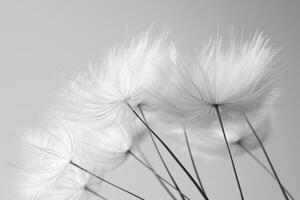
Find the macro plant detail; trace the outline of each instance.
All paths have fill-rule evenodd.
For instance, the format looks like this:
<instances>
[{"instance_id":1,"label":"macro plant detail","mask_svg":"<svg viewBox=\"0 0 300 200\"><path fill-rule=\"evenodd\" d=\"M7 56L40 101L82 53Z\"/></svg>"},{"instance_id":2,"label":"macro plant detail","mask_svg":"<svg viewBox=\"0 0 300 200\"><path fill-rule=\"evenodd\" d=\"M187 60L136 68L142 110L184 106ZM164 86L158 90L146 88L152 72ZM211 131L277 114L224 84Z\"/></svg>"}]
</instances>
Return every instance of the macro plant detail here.
<instances>
[{"instance_id":1,"label":"macro plant detail","mask_svg":"<svg viewBox=\"0 0 300 200\"><path fill-rule=\"evenodd\" d=\"M110 199L101 193L101 186L105 184L135 199L147 199L136 191L131 191L125 187L112 182L105 177L106 172L115 170L130 157L151 173L171 199L193 200L181 187L161 152L162 148L178 166L199 194L199 199L212 200L199 171L195 156L212 159L219 157L227 158L231 165L241 199L248 199L243 190L243 183L239 176L239 171L236 165L235 156L244 153L248 154L276 181L284 199L295 199L281 181L264 143L271 131L271 124L273 112L272 107L279 95L275 82L280 69L274 61L278 52L264 35L258 32L249 40L232 39L227 45L224 38L212 39L192 56L184 56L174 42L170 38L170 32L164 32L153 38L150 29L117 47L113 47L99 66L93 66L75 76L58 95L59 105L53 106L46 115L44 122L40 127L32 127L16 137L23 143L21 162L12 166L18 169L16 181L18 188L16 199L40 200L45 199L69 200ZM164 177L155 168L143 153L139 144L149 138L168 176ZM170 142L176 143L190 160L194 170L190 171L169 146ZM266 166L250 151L257 148L261 149L269 166ZM161 136L165 134L172 137L172 141L167 141Z\"/></svg>"}]
</instances>

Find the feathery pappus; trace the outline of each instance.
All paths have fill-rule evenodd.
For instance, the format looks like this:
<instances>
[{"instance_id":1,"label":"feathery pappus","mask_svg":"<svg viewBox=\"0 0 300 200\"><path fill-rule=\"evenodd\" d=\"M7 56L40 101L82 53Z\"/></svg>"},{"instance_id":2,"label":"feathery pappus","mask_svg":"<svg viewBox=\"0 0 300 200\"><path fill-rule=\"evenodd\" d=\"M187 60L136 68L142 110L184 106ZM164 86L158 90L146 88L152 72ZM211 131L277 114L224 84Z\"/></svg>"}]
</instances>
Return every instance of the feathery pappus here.
<instances>
[{"instance_id":1,"label":"feathery pappus","mask_svg":"<svg viewBox=\"0 0 300 200\"><path fill-rule=\"evenodd\" d=\"M63 101L74 120L75 119L83 121L95 122L99 126L103 127L108 126L116 121L121 122L124 118L136 119L128 109L128 104L134 107L139 105L143 105L149 108L153 107L152 103L153 95L150 95L159 89L160 82L160 74L158 68L164 67L167 59L169 44L168 46L167 32L163 33L153 40L149 38L149 30L135 37L119 47L113 48L108 55L103 61L100 66L91 67L89 72L83 72L78 75L76 79L70 83L68 88L63 96Z\"/></svg>"},{"instance_id":2,"label":"feathery pappus","mask_svg":"<svg viewBox=\"0 0 300 200\"><path fill-rule=\"evenodd\" d=\"M23 145L22 152L22 156L19 167L17 166L18 171L16 179L16 183L18 187L17 198L22 200L29 199L41 200L48 199L59 199L66 200L73 196L80 200L88 199L87 198L85 193L92 193L92 196L96 196L93 191L88 191L82 186L89 184L90 175L81 169L71 164L72 163L77 163L86 170L95 172L102 173L105 165L103 163L102 168L97 162L82 162L82 159L78 153L79 152L75 144L74 133L71 132L70 123L66 123L55 116L50 114L46 118L44 123L41 127L31 128L20 138Z\"/></svg>"},{"instance_id":3,"label":"feathery pappus","mask_svg":"<svg viewBox=\"0 0 300 200\"><path fill-rule=\"evenodd\" d=\"M161 104L161 108L167 116L174 120L179 119L189 126L198 127L209 127L213 125L217 119L213 106L218 105L220 109L224 123L238 119L242 119L243 112L247 115L258 115L267 106L272 104L278 95L277 94L273 81L279 69L272 61L277 52L268 44L268 40L260 33L256 33L251 41L234 41L226 48L222 38L209 42L202 50L197 57L190 59L183 59L175 48L171 51L173 64L169 69L173 71L169 75L170 78L166 80L166 89L162 90L165 93L157 95Z\"/></svg>"},{"instance_id":4,"label":"feathery pappus","mask_svg":"<svg viewBox=\"0 0 300 200\"><path fill-rule=\"evenodd\" d=\"M20 138L23 145L22 152L22 157L18 168L19 170L17 176L18 194L22 200L23 199L45 198L48 194L48 189L54 187L56 179L64 173L68 167L69 163L73 159L74 154L71 135L67 133L65 128L58 124L56 120L52 121L47 120L47 124L37 128L32 127Z\"/></svg>"}]
</instances>

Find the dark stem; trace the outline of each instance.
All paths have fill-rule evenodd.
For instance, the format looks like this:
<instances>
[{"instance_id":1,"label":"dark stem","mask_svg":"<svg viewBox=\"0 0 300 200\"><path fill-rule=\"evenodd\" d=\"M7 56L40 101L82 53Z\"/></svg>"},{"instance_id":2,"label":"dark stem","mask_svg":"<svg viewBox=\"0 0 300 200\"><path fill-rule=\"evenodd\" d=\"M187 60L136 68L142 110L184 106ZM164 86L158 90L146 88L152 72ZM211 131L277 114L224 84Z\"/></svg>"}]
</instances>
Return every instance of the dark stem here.
<instances>
[{"instance_id":1,"label":"dark stem","mask_svg":"<svg viewBox=\"0 0 300 200\"><path fill-rule=\"evenodd\" d=\"M218 105L214 105L214 107L216 111L218 118L223 134L227 149L228 152L230 157L231 162L235 177L238 187L240 194L242 200L244 200L244 196L242 190L238 176L235 165L233 158L228 142L224 127L220 113L219 108L219 106Z\"/></svg>"},{"instance_id":2,"label":"dark stem","mask_svg":"<svg viewBox=\"0 0 300 200\"><path fill-rule=\"evenodd\" d=\"M87 186L85 186L84 189L89 192L103 200L109 200L91 189Z\"/></svg>"},{"instance_id":3,"label":"dark stem","mask_svg":"<svg viewBox=\"0 0 300 200\"><path fill-rule=\"evenodd\" d=\"M290 200L289 199L280 180L273 165L269 156L262 142L254 128L245 114L243 113L245 119L256 138L269 164L276 179L281 190L283 195L286 200Z\"/></svg>"},{"instance_id":4,"label":"dark stem","mask_svg":"<svg viewBox=\"0 0 300 200\"><path fill-rule=\"evenodd\" d=\"M132 107L131 105L127 103L127 104L130 109L139 120L143 123L146 128L150 131L151 135L154 135L164 147L169 153L176 162L181 168L184 172L189 178L198 190L202 196L203 196L205 200L209 200L208 198L201 188L194 179L191 175L186 169L183 165L171 150L163 141L148 125L139 115Z\"/></svg>"},{"instance_id":5,"label":"dark stem","mask_svg":"<svg viewBox=\"0 0 300 200\"><path fill-rule=\"evenodd\" d=\"M276 177L274 175L260 160L249 150L244 146L242 144L238 143L239 146L250 156L266 171L269 175L277 181ZM292 200L294 200L293 194L292 196L291 193L283 186L285 191L290 198Z\"/></svg>"},{"instance_id":6,"label":"dark stem","mask_svg":"<svg viewBox=\"0 0 300 200\"><path fill-rule=\"evenodd\" d=\"M142 163L146 165L149 170L153 170L154 173L164 182L174 189L177 190L175 186L168 181L157 173L154 169L153 167L145 155L139 147L137 145L136 149L137 148L142 157L142 159L138 159L142 162L144 162Z\"/></svg>"},{"instance_id":7,"label":"dark stem","mask_svg":"<svg viewBox=\"0 0 300 200\"><path fill-rule=\"evenodd\" d=\"M100 177L92 172L91 172L77 164L72 161L70 161L70 164L89 174L98 179L116 188L123 191L124 192L125 192L141 200L145 200L145 199L131 192L116 185Z\"/></svg>"},{"instance_id":8,"label":"dark stem","mask_svg":"<svg viewBox=\"0 0 300 200\"><path fill-rule=\"evenodd\" d=\"M171 173L166 163L163 158L159 149L152 134L148 131L149 134L151 138L153 144L160 159L164 166L164 167L166 170L173 183L176 188L176 189L178 192L182 200L185 200L184 196L181 191L179 187ZM139 110L141 113L143 120L147 125L147 122L144 114L140 106L139 105Z\"/></svg>"},{"instance_id":9,"label":"dark stem","mask_svg":"<svg viewBox=\"0 0 300 200\"><path fill-rule=\"evenodd\" d=\"M184 129L184 133L185 139L187 146L188 150L192 165L199 183L204 193L206 194L206 193L201 180L196 166L193 156L190 145L189 141L185 127L182 129Z\"/></svg>"},{"instance_id":10,"label":"dark stem","mask_svg":"<svg viewBox=\"0 0 300 200\"><path fill-rule=\"evenodd\" d=\"M156 172L151 165L151 164L146 161L145 162L142 160L137 156L131 152L130 151L130 155L135 158L138 162L148 169L153 173L154 173L154 174L158 180L162 185L165 189L165 186L168 192L169 191L171 193L171 197L172 196L176 199L174 196L166 186L165 183L166 184L173 188L173 189L177 190L177 188L172 184ZM190 198L189 198L184 194L183 194L185 198L186 199L190 200Z\"/></svg>"}]
</instances>

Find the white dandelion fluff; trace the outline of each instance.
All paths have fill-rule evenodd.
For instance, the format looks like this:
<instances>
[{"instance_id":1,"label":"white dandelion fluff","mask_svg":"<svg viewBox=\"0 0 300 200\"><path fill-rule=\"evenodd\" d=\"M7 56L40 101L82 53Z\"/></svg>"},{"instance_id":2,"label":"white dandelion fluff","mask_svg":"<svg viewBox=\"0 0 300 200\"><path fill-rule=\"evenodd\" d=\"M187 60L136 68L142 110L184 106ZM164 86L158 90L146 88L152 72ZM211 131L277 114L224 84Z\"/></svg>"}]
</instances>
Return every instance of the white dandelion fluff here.
<instances>
[{"instance_id":1,"label":"white dandelion fluff","mask_svg":"<svg viewBox=\"0 0 300 200\"><path fill-rule=\"evenodd\" d=\"M149 31L134 38L128 43L126 43L120 47L112 49L107 57L100 66L91 68L89 73L83 73L79 74L75 81L72 81L68 90L63 98L65 103L71 112L74 119L79 119L97 123L98 126L108 126L116 121L121 121L125 118L133 118L133 115L128 110L127 102L130 106L144 105L151 107L152 94L156 89L160 83L159 78L158 68L164 66L167 45L167 33L161 34L158 38L151 40L149 35Z\"/></svg>"},{"instance_id":2,"label":"white dandelion fluff","mask_svg":"<svg viewBox=\"0 0 300 200\"><path fill-rule=\"evenodd\" d=\"M55 182L55 180L65 172L73 156L73 149L71 136L67 133L65 128L60 125L62 124L52 123L48 121L48 124L39 129L32 128L22 137L23 147L21 164L19 165L20 170L17 181L19 195L24 199L29 199L46 197L49 186L50 188Z\"/></svg>"},{"instance_id":3,"label":"white dandelion fluff","mask_svg":"<svg viewBox=\"0 0 300 200\"><path fill-rule=\"evenodd\" d=\"M82 163L91 163L97 169L99 165L100 170L107 169L113 169L118 166L125 161L128 156L128 152L133 146L136 141L137 140L135 136L136 134L134 128L130 127L130 124L121 124L117 123L104 128L99 128L87 125L83 125L77 126L76 135L74 139L76 148L76 153L80 158Z\"/></svg>"},{"instance_id":4,"label":"white dandelion fluff","mask_svg":"<svg viewBox=\"0 0 300 200\"><path fill-rule=\"evenodd\" d=\"M273 103L277 96L273 81L279 69L272 62L276 53L271 46L268 41L262 34L256 33L251 41L240 42L234 41L226 48L221 38L215 41L211 41L202 50L197 58L190 61L187 61L180 57L175 48L173 48L172 53L173 66L169 68L173 72L168 74L168 83L166 89L162 90L165 94L159 94L162 104L161 108L172 120L179 119L183 121L188 126L211 127L218 119L213 106L218 105L224 122L238 119L242 119L243 113L250 115L258 115L264 107Z\"/></svg>"},{"instance_id":5,"label":"white dandelion fluff","mask_svg":"<svg viewBox=\"0 0 300 200\"><path fill-rule=\"evenodd\" d=\"M247 120L246 116L250 117L254 116L258 117L263 112L266 105L273 104L276 96L273 81L279 68L274 66L272 62L276 53L262 34L257 33L251 41L232 42L227 48L221 38L213 42L210 41L207 46L203 48L198 57L188 62L180 58L174 47L171 52L171 57L174 64L170 69L173 71L173 75L168 80L168 84L162 93L157 94L161 103L161 109L170 120L177 121L185 126L194 128L220 129L229 155L240 194L243 200L244 196L235 166L230 146L235 141L242 141L244 131L225 130L225 126L233 127L237 120ZM215 143L219 140L212 140ZM260 144L261 140L256 140ZM208 140L204 142L212 142Z\"/></svg>"},{"instance_id":6,"label":"white dandelion fluff","mask_svg":"<svg viewBox=\"0 0 300 200\"><path fill-rule=\"evenodd\" d=\"M145 128L140 125L137 121L131 121L124 119L122 123L116 122L108 126L103 127L98 125L94 123L90 123L83 121L80 122L76 120L74 121L65 118L65 113L60 110L53 109L52 112L68 129L68 130L72 136L74 153L77 159L82 163L85 168L89 169L89 167L93 167L96 171L101 170L99 171L114 169L119 166L127 159L128 155L127 153L135 146L135 143L139 142L145 134L141 134L144 132Z\"/></svg>"},{"instance_id":7,"label":"white dandelion fluff","mask_svg":"<svg viewBox=\"0 0 300 200\"><path fill-rule=\"evenodd\" d=\"M94 200L105 199L104 197L99 194L99 189L101 185L101 181L98 180L93 177L89 174L81 170L80 169L70 165L67 171L62 176L57 179L55 184L54 187L49 190L46 200L48 199L65 200L71 199L74 200Z\"/></svg>"},{"instance_id":8,"label":"white dandelion fluff","mask_svg":"<svg viewBox=\"0 0 300 200\"><path fill-rule=\"evenodd\" d=\"M52 117L45 120L45 125L40 128L29 130L22 139L24 145L23 152L23 158L20 167L20 172L17 177L18 192L17 197L20 199L40 200L49 199L76 199L80 200L91 199L90 196L104 199L95 190L86 187L92 184L90 176L93 174L95 176L103 173L105 164L101 165L89 159L84 159L79 156L83 156L88 158L93 157L88 154L82 155L78 154L79 151L76 139L76 132L72 132L72 122L62 120L53 115L48 115ZM103 179L97 177L98 181ZM53 110L50 114L54 114ZM92 144L87 144L85 145L89 146Z\"/></svg>"}]
</instances>

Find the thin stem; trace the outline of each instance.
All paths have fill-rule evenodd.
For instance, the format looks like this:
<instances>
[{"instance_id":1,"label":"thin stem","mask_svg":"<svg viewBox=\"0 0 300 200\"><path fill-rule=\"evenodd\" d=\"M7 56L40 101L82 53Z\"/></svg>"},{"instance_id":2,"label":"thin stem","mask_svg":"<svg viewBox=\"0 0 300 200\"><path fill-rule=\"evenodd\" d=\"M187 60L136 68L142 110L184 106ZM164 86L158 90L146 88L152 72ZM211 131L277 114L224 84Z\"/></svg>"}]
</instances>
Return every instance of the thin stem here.
<instances>
[{"instance_id":1,"label":"thin stem","mask_svg":"<svg viewBox=\"0 0 300 200\"><path fill-rule=\"evenodd\" d=\"M190 145L189 141L185 127L182 129L184 129L184 133L185 139L187 146L188 150L192 165L199 183L204 193L206 194L206 193L201 180L197 169L196 164L194 160Z\"/></svg>"},{"instance_id":2,"label":"thin stem","mask_svg":"<svg viewBox=\"0 0 300 200\"><path fill-rule=\"evenodd\" d=\"M274 175L260 160L249 150L244 146L242 144L238 143L239 146L250 156L266 171L269 175L277 181L275 176ZM288 190L288 189L283 186L285 191L290 198L292 200L294 200L294 198Z\"/></svg>"},{"instance_id":3,"label":"thin stem","mask_svg":"<svg viewBox=\"0 0 300 200\"><path fill-rule=\"evenodd\" d=\"M77 164L72 161L70 161L70 164L89 174L98 179L112 186L129 194L141 200L145 200L145 199L131 192L116 185L100 177L92 172L91 172Z\"/></svg>"},{"instance_id":4,"label":"thin stem","mask_svg":"<svg viewBox=\"0 0 300 200\"><path fill-rule=\"evenodd\" d=\"M245 119L256 138L268 162L275 177L281 190L283 195L286 200L290 200L289 199L280 180L273 165L269 156L262 142L254 128L245 114L243 113Z\"/></svg>"},{"instance_id":5,"label":"thin stem","mask_svg":"<svg viewBox=\"0 0 300 200\"><path fill-rule=\"evenodd\" d=\"M219 108L219 106L218 105L214 105L214 107L217 113L218 118L223 134L226 145L230 158L231 162L235 177L238 187L240 194L242 200L244 200L244 196L242 190L238 176L235 165L233 158L228 142L227 137L225 132L224 127L220 113Z\"/></svg>"},{"instance_id":6,"label":"thin stem","mask_svg":"<svg viewBox=\"0 0 300 200\"><path fill-rule=\"evenodd\" d=\"M167 191L169 191L174 198L176 199L172 193L170 191L165 185L166 184L173 188L173 189L177 190L177 188L172 184L164 178L157 173L153 168L153 167L142 160L132 152L130 152L130 155L134 158L141 164L152 172L154 173L154 174L162 185L165 187L166 187ZM184 194L183 194L186 199L190 200L190 198L189 198Z\"/></svg>"},{"instance_id":7,"label":"thin stem","mask_svg":"<svg viewBox=\"0 0 300 200\"><path fill-rule=\"evenodd\" d=\"M149 168L152 170L154 170L154 171L162 181L163 181L170 186L176 190L177 190L176 187L164 178L162 177L156 172L151 164L145 155L139 147L137 145L136 149L137 148L142 157L142 159L138 159L141 161ZM144 162L142 160L143 158Z\"/></svg>"},{"instance_id":8,"label":"thin stem","mask_svg":"<svg viewBox=\"0 0 300 200\"><path fill-rule=\"evenodd\" d=\"M176 187L175 187L170 183L163 178L155 172L156 171L145 163L132 152L130 150L129 154L143 166L147 168L149 170L154 174L158 181L161 185L166 191L173 200L176 200L176 198L167 187L165 184L166 182L169 185L173 186L175 189L176 190L177 190Z\"/></svg>"},{"instance_id":9,"label":"thin stem","mask_svg":"<svg viewBox=\"0 0 300 200\"><path fill-rule=\"evenodd\" d=\"M84 189L89 192L103 200L109 200L106 198L94 191L90 188L87 186L85 186Z\"/></svg>"},{"instance_id":10,"label":"thin stem","mask_svg":"<svg viewBox=\"0 0 300 200\"><path fill-rule=\"evenodd\" d=\"M154 135L164 147L169 153L176 162L181 168L184 172L189 178L198 190L202 196L203 196L205 200L209 200L208 198L201 188L194 179L191 175L186 169L183 165L171 150L163 141L148 125L139 115L132 107L130 104L127 104L130 109L139 120L143 123L146 128L150 131L151 135Z\"/></svg>"},{"instance_id":11,"label":"thin stem","mask_svg":"<svg viewBox=\"0 0 300 200\"><path fill-rule=\"evenodd\" d=\"M162 155L158 147L152 134L148 131L149 134L151 138L153 144L160 159L164 166L164 167L166 170L173 183L176 188L176 189L178 192L182 200L186 200L185 199L179 187L171 173L165 161L164 160ZM147 122L143 112L140 106L139 109L139 110L141 113L143 120L147 125Z\"/></svg>"}]
</instances>

